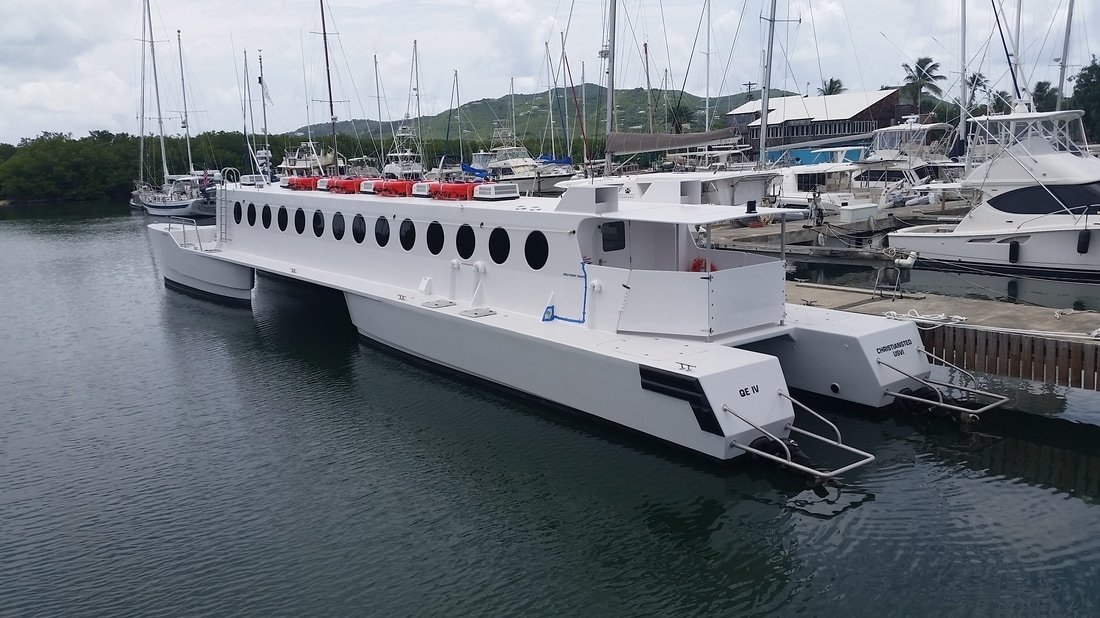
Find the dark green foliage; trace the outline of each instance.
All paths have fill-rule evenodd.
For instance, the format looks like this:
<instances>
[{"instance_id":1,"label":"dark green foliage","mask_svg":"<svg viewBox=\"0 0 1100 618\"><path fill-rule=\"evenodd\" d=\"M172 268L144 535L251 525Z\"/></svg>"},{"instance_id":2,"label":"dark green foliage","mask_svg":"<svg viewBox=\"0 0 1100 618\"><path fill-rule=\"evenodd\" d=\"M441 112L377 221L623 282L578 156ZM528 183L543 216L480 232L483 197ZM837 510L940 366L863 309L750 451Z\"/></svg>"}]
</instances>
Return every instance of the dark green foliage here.
<instances>
[{"instance_id":1,"label":"dark green foliage","mask_svg":"<svg viewBox=\"0 0 1100 618\"><path fill-rule=\"evenodd\" d=\"M1100 66L1096 56L1093 56L1090 63L1081 69L1079 73L1071 79L1073 86L1073 94L1068 104L1064 106L1068 108L1084 110L1083 122L1090 142L1100 141Z\"/></svg>"},{"instance_id":2,"label":"dark green foliage","mask_svg":"<svg viewBox=\"0 0 1100 618\"><path fill-rule=\"evenodd\" d=\"M93 131L86 137L75 139L68 134L46 132L35 138L23 139L18 146L0 145L0 198L20 201L124 199L128 197L138 176L139 139L133 135L103 131ZM192 139L193 157L197 169L218 169L227 166L242 167L246 164L244 140L240 133L213 132ZM186 172L186 147L183 138L167 138L166 145L170 172L181 173ZM145 179L154 183L161 182L160 150L157 139L147 138Z\"/></svg>"},{"instance_id":3,"label":"dark green foliage","mask_svg":"<svg viewBox=\"0 0 1100 618\"><path fill-rule=\"evenodd\" d=\"M1037 81L1031 94L1034 107L1036 111L1052 111L1056 108L1058 96L1058 88L1052 87L1050 81Z\"/></svg>"}]
</instances>

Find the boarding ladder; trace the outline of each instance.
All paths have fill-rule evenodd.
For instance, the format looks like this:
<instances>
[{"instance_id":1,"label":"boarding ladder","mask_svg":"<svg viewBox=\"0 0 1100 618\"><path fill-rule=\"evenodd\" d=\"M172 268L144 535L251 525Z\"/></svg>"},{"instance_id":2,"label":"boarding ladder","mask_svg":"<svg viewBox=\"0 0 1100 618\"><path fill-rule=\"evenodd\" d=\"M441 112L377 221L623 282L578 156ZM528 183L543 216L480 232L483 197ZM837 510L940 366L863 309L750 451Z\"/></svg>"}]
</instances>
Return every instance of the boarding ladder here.
<instances>
[{"instance_id":1,"label":"boarding ladder","mask_svg":"<svg viewBox=\"0 0 1100 618\"><path fill-rule=\"evenodd\" d=\"M828 480L874 461L874 455L843 443L841 433L837 426L807 406L781 390L777 390L777 396L792 403L796 410L804 411L831 429L835 436L835 440L795 426L793 421L783 426L787 432L811 439L857 457L856 461L831 470L822 470L805 465L796 461L792 448L797 449L797 444L793 440L781 438L758 425L726 404L722 404L722 410L759 431L764 436L747 445L732 439L730 446L820 480ZM764 449L770 447L771 452Z\"/></svg>"},{"instance_id":2,"label":"boarding ladder","mask_svg":"<svg viewBox=\"0 0 1100 618\"><path fill-rule=\"evenodd\" d=\"M926 405L958 414L959 420L963 423L979 419L981 414L1004 404L1009 400L1008 396L985 391L976 387L979 382L972 374L923 348L917 350L926 356L930 363L943 365L954 370L966 379L966 384L956 384L933 379L929 377L921 378L904 371L884 360L878 358L877 363L921 384L935 394L935 399L922 396L917 392L885 390L885 394L902 400ZM985 404L979 403L977 408L970 408L953 403L945 399L945 391L958 390L977 400L986 400Z\"/></svg>"}]
</instances>

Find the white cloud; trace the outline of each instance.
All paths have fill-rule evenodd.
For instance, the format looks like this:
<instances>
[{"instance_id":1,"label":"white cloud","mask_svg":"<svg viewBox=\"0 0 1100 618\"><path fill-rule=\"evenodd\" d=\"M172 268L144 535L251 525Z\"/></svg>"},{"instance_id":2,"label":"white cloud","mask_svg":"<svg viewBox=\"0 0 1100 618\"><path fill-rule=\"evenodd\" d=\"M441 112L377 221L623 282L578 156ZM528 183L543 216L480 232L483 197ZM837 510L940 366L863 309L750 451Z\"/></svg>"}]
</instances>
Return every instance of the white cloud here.
<instances>
[{"instance_id":1,"label":"white cloud","mask_svg":"<svg viewBox=\"0 0 1100 618\"><path fill-rule=\"evenodd\" d=\"M560 33L569 21L567 50L574 80L579 82L582 62L588 82L602 78L597 52L603 44L604 3L597 0L570 3L529 0L391 0L366 6L358 0L329 0L335 97L340 118L377 116L373 56L377 53L384 94L383 116L400 117L405 112L409 90L412 39L419 40L421 109L432 114L448 107L454 70L458 70L463 102L506 95L511 76L519 93L546 89L545 42L549 41L555 66L560 60ZM140 50L140 2L111 0L41 3L5 1L0 35L0 142L13 142L51 130L83 135L94 129L136 132ZM305 124L307 99L314 123L327 118L324 81L317 2L304 0L267 0L162 2L153 6L163 109L181 110L175 29L182 30L192 122L196 130L236 130L241 126L240 83L241 51L248 50L254 84L256 50L263 49L266 78L276 105L269 109L269 128L279 133ZM852 90L901 82L901 64L929 54L941 63L947 90L958 76L958 0L930 0L920 3L897 0L791 0L789 17L802 22L777 24L777 38L788 55L776 52L774 86L795 90L814 89L822 78L839 77ZM635 88L646 83L640 43L649 42L649 74L654 87L660 87L667 69L671 85L702 95L705 87L703 32L696 36L704 0L619 0L618 86ZM764 2L727 0L712 4L711 93L717 95L741 91L745 82L760 82ZM1024 17L1025 63L1033 79L1057 79L1051 57L1060 56L1064 9L1057 0L1031 1ZM968 51L974 66L1009 90L1005 64L988 5L970 2ZM1079 65L1089 61L1084 28L1076 26L1069 60ZM1077 2L1077 25L1095 21L1096 8ZM178 132L175 117L165 125Z\"/></svg>"}]
</instances>

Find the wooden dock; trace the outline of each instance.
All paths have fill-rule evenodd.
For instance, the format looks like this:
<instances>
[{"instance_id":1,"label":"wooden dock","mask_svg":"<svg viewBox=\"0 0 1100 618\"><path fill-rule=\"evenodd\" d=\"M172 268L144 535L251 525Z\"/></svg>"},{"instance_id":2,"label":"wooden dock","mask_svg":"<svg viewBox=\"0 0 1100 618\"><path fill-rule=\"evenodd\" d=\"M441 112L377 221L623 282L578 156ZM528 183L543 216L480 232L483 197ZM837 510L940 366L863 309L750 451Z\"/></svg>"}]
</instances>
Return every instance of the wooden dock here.
<instances>
[{"instance_id":1,"label":"wooden dock","mask_svg":"<svg viewBox=\"0 0 1100 618\"><path fill-rule=\"evenodd\" d=\"M952 364L965 369L984 373L1100 391L1100 312L1062 310L988 300L951 297L927 294L895 296L851 288L795 282L787 282L787 301L872 315L880 315L914 320L920 329L925 349Z\"/></svg>"}]
</instances>

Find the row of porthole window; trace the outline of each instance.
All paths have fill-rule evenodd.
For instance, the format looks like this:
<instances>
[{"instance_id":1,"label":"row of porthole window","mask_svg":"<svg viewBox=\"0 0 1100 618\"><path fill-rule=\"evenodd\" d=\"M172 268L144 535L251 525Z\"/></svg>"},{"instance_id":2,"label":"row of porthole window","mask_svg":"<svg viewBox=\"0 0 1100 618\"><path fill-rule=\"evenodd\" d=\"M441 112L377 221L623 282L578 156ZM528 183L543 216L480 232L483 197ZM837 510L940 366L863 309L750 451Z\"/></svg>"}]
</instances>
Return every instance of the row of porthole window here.
<instances>
[{"instance_id":1,"label":"row of porthole window","mask_svg":"<svg viewBox=\"0 0 1100 618\"><path fill-rule=\"evenodd\" d=\"M528 266L534 270L540 270L547 263L549 247L545 234L536 230L528 233L524 246L524 253ZM488 245L490 257L497 264L503 264L509 258L511 241L507 230L498 226L490 233ZM473 255L476 245L474 229L468 224L461 224L455 235L455 247L460 257L468 259ZM445 243L445 235L443 227L438 221L433 221L427 227L425 242L432 255L441 254ZM399 243L406 252L412 250L416 241L416 224L406 217L401 223L398 230ZM245 218L249 226L255 226L257 217L256 204L247 204L247 213L240 202L235 202L233 211L234 221L239 225ZM390 222L385 216L379 216L375 223L375 240L379 247L387 246L390 239ZM366 221L362 214L356 214L352 221L352 236L356 243L362 243L366 235ZM345 236L345 218L339 211L332 216L331 229L333 237L339 241ZM319 238L325 234L326 222L324 214L318 209L312 216L312 228L315 236ZM299 207L294 213L294 229L299 234L304 234L306 225L306 213ZM280 231L286 231L289 224L289 215L285 206L280 206L276 214L276 223ZM259 219L264 229L270 229L272 222L272 208L265 204L260 211Z\"/></svg>"}]
</instances>

